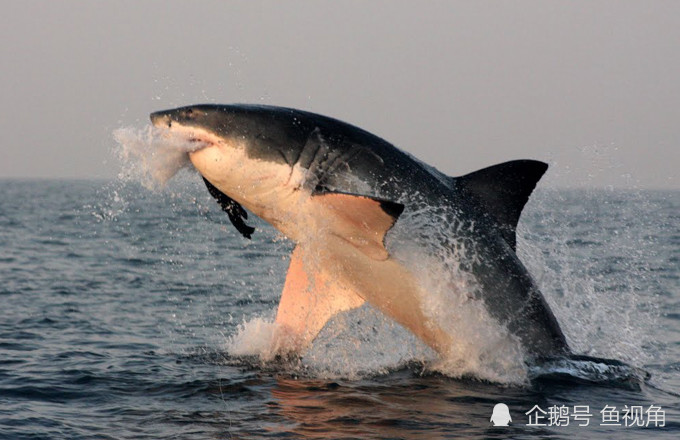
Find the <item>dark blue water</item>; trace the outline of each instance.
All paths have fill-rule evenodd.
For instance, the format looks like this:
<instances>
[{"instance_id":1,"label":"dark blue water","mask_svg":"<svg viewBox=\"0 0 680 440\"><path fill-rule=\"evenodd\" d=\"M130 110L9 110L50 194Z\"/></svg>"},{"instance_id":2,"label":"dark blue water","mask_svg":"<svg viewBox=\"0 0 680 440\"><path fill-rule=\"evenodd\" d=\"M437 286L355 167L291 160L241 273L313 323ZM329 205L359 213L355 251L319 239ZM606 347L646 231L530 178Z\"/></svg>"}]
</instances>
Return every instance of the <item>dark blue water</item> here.
<instances>
[{"instance_id":1,"label":"dark blue water","mask_svg":"<svg viewBox=\"0 0 680 440\"><path fill-rule=\"evenodd\" d=\"M239 237L195 177L190 174L161 192L152 192L130 183L93 181L0 181L0 439L87 439L327 438L680 438L680 192L579 190L538 192L527 207L519 232L520 254L543 289L574 349L586 354L621 359L652 374L648 382L632 376L596 382L556 368L518 384L483 382L471 375L448 378L402 353L412 340L378 327L390 324L374 321L368 327L355 315L341 331L325 328L325 345L301 360L263 362L256 356L235 356L233 347L257 343L258 322L265 326L276 307L292 245L260 222L251 243ZM572 418L568 426L530 426L526 412L536 405L546 411L553 406L588 406L592 416L584 427ZM647 412L651 405L661 408L649 427L625 426L624 407L640 406ZM342 333L355 332L365 339L386 339L373 351L344 345ZM510 427L492 427L489 421L495 403L507 403L513 420ZM622 426L602 426L602 409L616 406ZM663 411L664 427L657 417Z\"/></svg>"}]
</instances>

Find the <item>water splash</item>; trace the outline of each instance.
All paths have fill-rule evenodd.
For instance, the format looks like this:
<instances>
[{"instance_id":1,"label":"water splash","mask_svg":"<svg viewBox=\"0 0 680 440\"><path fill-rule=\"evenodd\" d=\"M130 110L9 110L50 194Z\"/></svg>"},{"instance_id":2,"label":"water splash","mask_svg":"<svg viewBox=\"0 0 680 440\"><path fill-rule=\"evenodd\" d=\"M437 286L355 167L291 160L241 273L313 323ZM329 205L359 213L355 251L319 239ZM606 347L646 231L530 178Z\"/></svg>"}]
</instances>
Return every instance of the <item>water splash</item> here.
<instances>
[{"instance_id":1,"label":"water splash","mask_svg":"<svg viewBox=\"0 0 680 440\"><path fill-rule=\"evenodd\" d=\"M150 126L143 129L128 127L118 129L114 131L113 135L118 145L117 154L122 163L122 167L118 177L124 181L137 181L147 188L153 190L161 188L180 170L190 166L188 153L199 149L204 146L199 143L190 141L187 137L164 128Z\"/></svg>"},{"instance_id":2,"label":"water splash","mask_svg":"<svg viewBox=\"0 0 680 440\"><path fill-rule=\"evenodd\" d=\"M356 309L339 313L330 319L310 346L299 357L290 359L283 366L287 372L300 376L327 379L356 379L381 374L400 369L411 362L430 363L436 359L436 354L410 332L372 307L367 304ZM277 347L274 342L277 325L271 316L258 316L244 321L224 345L225 350L233 357L249 359L260 366L282 366L277 356Z\"/></svg>"},{"instance_id":3,"label":"water splash","mask_svg":"<svg viewBox=\"0 0 680 440\"><path fill-rule=\"evenodd\" d=\"M528 206L518 232L518 253L533 274L556 314L574 351L591 355L615 358L639 365L650 360L646 348L652 341L658 313L653 296L642 292L643 285L649 285L650 270L648 266L653 259L654 248L649 231L654 228L652 222L643 228L632 227L634 223L646 223L651 213L647 201L634 191L626 192L583 190L561 191L539 190ZM647 237L636 235L638 230L646 231Z\"/></svg>"},{"instance_id":4,"label":"water splash","mask_svg":"<svg viewBox=\"0 0 680 440\"><path fill-rule=\"evenodd\" d=\"M239 325L235 334L228 339L225 346L227 352L234 356L256 356L265 361L273 359L276 353L272 346L272 342L277 326L271 317L270 318L257 316Z\"/></svg>"},{"instance_id":5,"label":"water splash","mask_svg":"<svg viewBox=\"0 0 680 440\"><path fill-rule=\"evenodd\" d=\"M405 212L388 236L388 248L391 254L413 273L425 293L421 299L425 314L433 323L452 336L452 344L449 348L447 356L430 363L427 367L451 377L474 377L495 382L513 384L525 383L527 379L527 370L524 351L519 340L510 333L508 329L490 316L480 298L480 287L468 267L478 260L477 244L469 237L461 236L461 228L474 227L456 220L456 215L453 208L431 205L423 201L418 209Z\"/></svg>"},{"instance_id":6,"label":"water splash","mask_svg":"<svg viewBox=\"0 0 680 440\"><path fill-rule=\"evenodd\" d=\"M368 304L357 309L340 313L333 317L322 330L312 345L303 355L301 360L307 371L317 377L329 379L341 377L353 379L380 374L399 369L412 362L428 363L436 359L436 354L409 331Z\"/></svg>"}]
</instances>

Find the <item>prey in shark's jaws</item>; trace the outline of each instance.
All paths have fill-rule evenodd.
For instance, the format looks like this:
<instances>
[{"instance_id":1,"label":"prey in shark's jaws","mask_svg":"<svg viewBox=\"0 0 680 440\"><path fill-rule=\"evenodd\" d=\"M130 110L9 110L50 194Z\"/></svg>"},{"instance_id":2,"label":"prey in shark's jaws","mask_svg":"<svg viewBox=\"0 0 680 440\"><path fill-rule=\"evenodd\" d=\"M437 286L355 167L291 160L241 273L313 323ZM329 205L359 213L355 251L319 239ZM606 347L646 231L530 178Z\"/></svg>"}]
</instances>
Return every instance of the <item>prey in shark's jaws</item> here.
<instances>
[{"instance_id":1,"label":"prey in shark's jaws","mask_svg":"<svg viewBox=\"0 0 680 440\"><path fill-rule=\"evenodd\" d=\"M500 164L458 177L449 177L420 162L381 139L361 129L335 119L290 108L247 105L196 105L151 114L152 124L180 133L201 146L188 154L193 165L202 176L209 191L246 239L255 231L246 224L247 210L267 221L296 243L276 316L278 335L275 339L280 351L301 351L311 343L328 320L339 312L355 308L367 302L406 328L444 357L449 355L457 335L433 315L427 303L428 290L404 258L397 258L391 247L420 248L430 261L437 261L431 250L441 249L455 256L457 270L464 274L465 281L451 287L468 300L482 304L489 317L533 359L570 354L566 340L550 308L515 252L515 230L523 207L548 165L538 161L520 160ZM424 226L410 234L399 235L400 244L390 235L401 218ZM442 257L440 274L448 267Z\"/></svg>"}]
</instances>

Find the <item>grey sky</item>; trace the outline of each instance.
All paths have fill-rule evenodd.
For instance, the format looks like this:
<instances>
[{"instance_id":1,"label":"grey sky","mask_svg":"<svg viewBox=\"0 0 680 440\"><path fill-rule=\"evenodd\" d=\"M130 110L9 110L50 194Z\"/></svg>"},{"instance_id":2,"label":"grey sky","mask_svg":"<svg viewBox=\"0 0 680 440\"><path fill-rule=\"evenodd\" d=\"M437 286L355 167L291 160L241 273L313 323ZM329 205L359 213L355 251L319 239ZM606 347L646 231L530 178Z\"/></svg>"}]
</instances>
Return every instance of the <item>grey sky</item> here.
<instances>
[{"instance_id":1,"label":"grey sky","mask_svg":"<svg viewBox=\"0 0 680 440\"><path fill-rule=\"evenodd\" d=\"M367 129L453 176L507 160L526 157L547 160L553 164L547 183L561 186L602 185L680 188L680 1L409 1L111 1L4 1L0 18L0 98L0 177L114 177L120 169L111 152L115 144L110 132L121 126L146 124L149 112L197 102L257 102L302 108L342 119Z\"/></svg>"}]
</instances>

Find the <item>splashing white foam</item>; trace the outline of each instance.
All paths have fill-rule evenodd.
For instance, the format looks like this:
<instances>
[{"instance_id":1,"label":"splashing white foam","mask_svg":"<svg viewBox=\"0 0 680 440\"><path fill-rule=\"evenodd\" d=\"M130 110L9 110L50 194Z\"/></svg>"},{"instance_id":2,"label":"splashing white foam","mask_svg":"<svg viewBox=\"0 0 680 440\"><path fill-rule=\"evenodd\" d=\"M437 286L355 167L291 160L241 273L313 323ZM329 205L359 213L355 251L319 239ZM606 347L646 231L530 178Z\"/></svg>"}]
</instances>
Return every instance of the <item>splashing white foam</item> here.
<instances>
[{"instance_id":1,"label":"splashing white foam","mask_svg":"<svg viewBox=\"0 0 680 440\"><path fill-rule=\"evenodd\" d=\"M518 231L518 253L537 280L561 324L574 352L621 360L637 366L650 361L647 347L654 345L657 313L653 296L643 291L655 250L650 239L655 226L631 227L634 223L645 224L651 216L647 200L632 191L618 193L586 190L571 193L563 191L539 191L526 210L525 216L533 219L534 226L531 231L521 222ZM570 213L568 218L581 218L577 230L563 228L564 213ZM561 211L555 210L553 206L560 206Z\"/></svg>"},{"instance_id":2,"label":"splashing white foam","mask_svg":"<svg viewBox=\"0 0 680 440\"><path fill-rule=\"evenodd\" d=\"M310 346L304 351L295 366L296 373L317 378L332 379L356 379L370 375L381 374L401 367L410 361L431 362L436 358L436 354L410 332L372 307L367 304L356 309L339 313L330 319ZM238 327L237 332L226 340L224 348L231 356L253 356L265 363L272 361L277 353L276 334L277 325L271 317L256 317L246 321Z\"/></svg>"},{"instance_id":3,"label":"splashing white foam","mask_svg":"<svg viewBox=\"0 0 680 440\"><path fill-rule=\"evenodd\" d=\"M461 261L476 259L474 244L461 241L453 242L448 238L457 236L452 230L420 238L418 245L403 245L412 242L414 230L428 231L433 228L446 229L441 223L434 225L428 224L436 214L419 212L417 216L404 216L402 225L395 227L390 249L394 257L411 270L426 294L421 299L425 314L429 319L452 337L452 343L446 356L430 364L430 368L452 377L469 376L500 383L519 384L526 382L528 370L524 362L525 354L520 342L506 328L491 317L477 294L479 287L473 275L461 268ZM448 228L458 228L455 224L449 223Z\"/></svg>"},{"instance_id":4,"label":"splashing white foam","mask_svg":"<svg viewBox=\"0 0 680 440\"><path fill-rule=\"evenodd\" d=\"M330 320L317 337L312 345L303 355L302 362L307 372L317 377L329 379L340 377L353 379L383 373L400 368L412 361L426 363L436 359L437 354L409 331L368 304L356 309L339 313Z\"/></svg>"},{"instance_id":5,"label":"splashing white foam","mask_svg":"<svg viewBox=\"0 0 680 440\"><path fill-rule=\"evenodd\" d=\"M257 356L266 361L272 359L275 353L272 346L272 341L277 325L274 323L272 318L256 317L245 322L239 326L237 333L226 341L226 350L231 354L237 356Z\"/></svg>"},{"instance_id":6,"label":"splashing white foam","mask_svg":"<svg viewBox=\"0 0 680 440\"><path fill-rule=\"evenodd\" d=\"M203 145L189 140L185 135L178 134L164 128L150 126L144 129L140 129L129 127L121 128L114 131L113 135L118 144L117 154L123 164L118 178L124 181L137 181L147 188L152 190L162 187L180 170L190 165L188 153L200 149Z\"/></svg>"}]
</instances>

